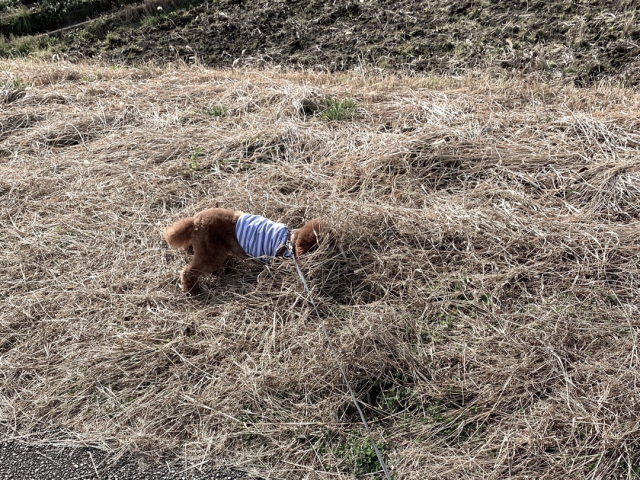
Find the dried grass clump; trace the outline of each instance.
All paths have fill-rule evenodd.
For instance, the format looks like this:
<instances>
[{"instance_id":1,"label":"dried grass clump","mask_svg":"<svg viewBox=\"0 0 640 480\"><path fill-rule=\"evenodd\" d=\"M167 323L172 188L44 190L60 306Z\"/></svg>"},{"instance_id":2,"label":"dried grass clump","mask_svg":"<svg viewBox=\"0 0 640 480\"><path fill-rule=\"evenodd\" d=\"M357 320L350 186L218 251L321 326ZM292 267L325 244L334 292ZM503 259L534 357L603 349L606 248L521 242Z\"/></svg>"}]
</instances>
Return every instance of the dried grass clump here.
<instances>
[{"instance_id":1,"label":"dried grass clump","mask_svg":"<svg viewBox=\"0 0 640 480\"><path fill-rule=\"evenodd\" d=\"M156 455L173 453L240 466L268 478L349 478L368 471L370 456L360 422L290 261L264 267L247 260L230 263L222 276L205 281L205 295L189 299L179 292L177 275L187 259L162 243L161 231L174 220L210 206L243 209L297 226L305 219L321 216L333 225L336 240L301 262L348 375L396 478L633 478L640 467L638 363L639 153L638 92L604 87L583 90L518 79L500 80L473 73L463 78L383 77L242 70L221 71L181 67L122 69L20 60L1 64L0 81L18 76L29 88L0 111L0 297L0 422L14 437L45 436L56 441L99 445L117 455L133 451ZM358 115L349 121L329 122L322 118L323 98L349 98L358 103ZM206 113L211 104L226 108L224 116ZM201 153L195 165L189 161L196 148Z\"/></svg>"}]
</instances>

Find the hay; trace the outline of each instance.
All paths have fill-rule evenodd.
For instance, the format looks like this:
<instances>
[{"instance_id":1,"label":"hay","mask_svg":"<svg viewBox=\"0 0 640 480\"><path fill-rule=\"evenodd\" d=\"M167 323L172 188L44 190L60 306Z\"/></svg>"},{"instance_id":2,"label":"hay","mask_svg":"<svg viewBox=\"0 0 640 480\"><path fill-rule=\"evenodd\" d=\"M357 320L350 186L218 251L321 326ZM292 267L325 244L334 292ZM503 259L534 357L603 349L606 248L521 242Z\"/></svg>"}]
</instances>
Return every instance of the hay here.
<instances>
[{"instance_id":1,"label":"hay","mask_svg":"<svg viewBox=\"0 0 640 480\"><path fill-rule=\"evenodd\" d=\"M601 86L582 90L519 79L491 79L480 73L460 78L392 77L170 67L116 68L19 60L1 63L0 81L19 77L26 88L0 111L0 298L0 421L16 438L43 435L55 442L94 444L117 455L134 451L156 456L175 453L241 466L266 478L349 478L370 468L362 427L289 261L266 267L247 261L230 262L222 276L204 280L205 295L186 299L176 284L186 256L162 243L161 230L175 220L209 206L233 207L296 225L318 215L334 225L336 241L301 262L331 334L396 478L630 478L638 468L638 266L639 250L638 92ZM323 98L354 98L359 107L353 120L330 123L322 118ZM225 115L210 115L212 106L223 106Z\"/></svg>"}]
</instances>

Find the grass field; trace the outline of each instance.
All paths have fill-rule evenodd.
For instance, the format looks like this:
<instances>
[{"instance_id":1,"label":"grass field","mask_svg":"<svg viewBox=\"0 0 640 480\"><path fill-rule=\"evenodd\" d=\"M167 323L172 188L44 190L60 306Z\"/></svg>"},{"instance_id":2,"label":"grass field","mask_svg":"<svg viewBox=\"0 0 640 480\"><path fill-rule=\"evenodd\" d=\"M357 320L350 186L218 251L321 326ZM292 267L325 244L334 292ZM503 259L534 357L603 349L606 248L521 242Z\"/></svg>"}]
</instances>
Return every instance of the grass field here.
<instances>
[{"instance_id":1,"label":"grass field","mask_svg":"<svg viewBox=\"0 0 640 480\"><path fill-rule=\"evenodd\" d=\"M164 244L161 230L179 218L211 206L236 208L295 225L319 216L332 224L336 245L327 245L301 262L347 373L396 479L637 478L640 474L638 263L640 255L639 92L600 85L586 90L517 78L503 79L473 72L457 77L374 75L364 71L340 74L262 70L220 70L180 66L125 68L22 59L0 62L0 422L15 437L44 434L53 442L96 445L114 453L184 454L194 458L214 458L269 478L355 478L378 471L375 458L291 262L281 261L267 268L251 261L232 262L221 276L207 277L202 296L191 298L179 293L178 276L188 257Z\"/></svg>"}]
</instances>

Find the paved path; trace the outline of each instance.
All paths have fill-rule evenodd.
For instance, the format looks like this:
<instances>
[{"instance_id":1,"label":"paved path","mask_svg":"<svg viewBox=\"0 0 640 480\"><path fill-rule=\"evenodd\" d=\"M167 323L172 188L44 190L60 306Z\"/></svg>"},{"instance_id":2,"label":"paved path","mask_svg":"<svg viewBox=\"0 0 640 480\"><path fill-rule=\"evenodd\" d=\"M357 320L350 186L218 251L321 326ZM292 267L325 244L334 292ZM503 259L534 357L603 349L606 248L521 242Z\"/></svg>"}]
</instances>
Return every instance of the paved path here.
<instances>
[{"instance_id":1,"label":"paved path","mask_svg":"<svg viewBox=\"0 0 640 480\"><path fill-rule=\"evenodd\" d=\"M109 467L106 461L107 454L99 450L85 447L79 448L25 445L19 442L0 440L0 480L157 480L222 480L251 479L248 475L240 472L207 464L185 471L185 463L155 463L141 456L132 456L121 459L116 465Z\"/></svg>"}]
</instances>

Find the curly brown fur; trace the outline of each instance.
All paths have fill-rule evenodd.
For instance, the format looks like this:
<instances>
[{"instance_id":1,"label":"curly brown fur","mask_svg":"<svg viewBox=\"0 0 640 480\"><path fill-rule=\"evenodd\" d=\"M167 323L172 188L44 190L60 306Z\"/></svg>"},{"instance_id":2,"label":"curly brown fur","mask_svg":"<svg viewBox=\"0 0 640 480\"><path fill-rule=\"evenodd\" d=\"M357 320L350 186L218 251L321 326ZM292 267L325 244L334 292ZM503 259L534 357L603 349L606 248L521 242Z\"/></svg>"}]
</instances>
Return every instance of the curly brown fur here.
<instances>
[{"instance_id":1,"label":"curly brown fur","mask_svg":"<svg viewBox=\"0 0 640 480\"><path fill-rule=\"evenodd\" d=\"M191 261L181 274L181 287L184 293L196 294L199 290L198 280L201 275L215 272L220 269L225 261L232 256L247 257L236 237L235 231L238 218L244 213L239 211L217 208L211 208L198 213L193 217L181 219L165 229L164 238L170 246L194 252ZM318 244L321 238L328 230L327 224L317 219L308 222L301 228L292 232L294 245L294 251L296 256L304 254ZM278 254L282 256L283 251Z\"/></svg>"},{"instance_id":2,"label":"curly brown fur","mask_svg":"<svg viewBox=\"0 0 640 480\"><path fill-rule=\"evenodd\" d=\"M315 219L308 222L302 227L294 232L294 250L296 255L301 255L308 252L320 242L321 238L325 236L328 231L328 226L326 222Z\"/></svg>"},{"instance_id":3,"label":"curly brown fur","mask_svg":"<svg viewBox=\"0 0 640 480\"><path fill-rule=\"evenodd\" d=\"M191 237L194 224L194 218L190 217L180 220L165 229L164 236L166 242L174 248L181 248L187 250L191 244Z\"/></svg>"}]
</instances>

